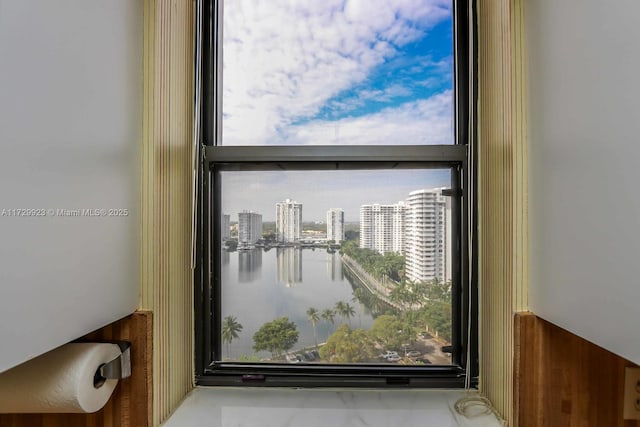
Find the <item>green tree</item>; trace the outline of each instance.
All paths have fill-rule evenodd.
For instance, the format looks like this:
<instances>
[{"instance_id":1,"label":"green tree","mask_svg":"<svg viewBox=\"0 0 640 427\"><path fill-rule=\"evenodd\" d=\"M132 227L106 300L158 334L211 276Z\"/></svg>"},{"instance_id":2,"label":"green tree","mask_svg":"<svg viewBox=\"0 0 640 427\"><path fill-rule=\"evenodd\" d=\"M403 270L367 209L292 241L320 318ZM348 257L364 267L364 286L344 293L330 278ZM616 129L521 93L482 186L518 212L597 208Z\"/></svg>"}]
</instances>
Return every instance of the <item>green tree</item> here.
<instances>
[{"instance_id":1,"label":"green tree","mask_svg":"<svg viewBox=\"0 0 640 427\"><path fill-rule=\"evenodd\" d=\"M415 309L423 305L427 294L427 287L425 283L421 282L416 282L404 279L397 286L393 288L390 294L390 298L397 303L404 305L411 309Z\"/></svg>"},{"instance_id":2,"label":"green tree","mask_svg":"<svg viewBox=\"0 0 640 427\"><path fill-rule=\"evenodd\" d=\"M317 323L319 322L320 318L320 314L318 310L312 307L306 311L308 318L308 319L312 324L314 336L315 344L316 349L318 347L317 336Z\"/></svg>"},{"instance_id":3,"label":"green tree","mask_svg":"<svg viewBox=\"0 0 640 427\"><path fill-rule=\"evenodd\" d=\"M357 241L359 238L359 232L354 230L345 230L345 240L350 241Z\"/></svg>"},{"instance_id":4,"label":"green tree","mask_svg":"<svg viewBox=\"0 0 640 427\"><path fill-rule=\"evenodd\" d=\"M414 344L416 337L418 333L422 328L420 327L419 312L411 310L402 313L400 319L402 323L401 330L405 332L406 339L404 343Z\"/></svg>"},{"instance_id":5,"label":"green tree","mask_svg":"<svg viewBox=\"0 0 640 427\"><path fill-rule=\"evenodd\" d=\"M334 310L337 315L342 317L342 313L344 309L346 302L342 301L337 301L334 307Z\"/></svg>"},{"instance_id":6,"label":"green tree","mask_svg":"<svg viewBox=\"0 0 640 427\"><path fill-rule=\"evenodd\" d=\"M234 239L229 239L225 241L226 250L232 252L236 250L238 245L238 241Z\"/></svg>"},{"instance_id":7,"label":"green tree","mask_svg":"<svg viewBox=\"0 0 640 427\"><path fill-rule=\"evenodd\" d=\"M222 341L227 344L227 357L230 357L230 348L231 342L239 336L238 334L242 331L243 327L237 320L235 316L228 316L223 319L222 328Z\"/></svg>"},{"instance_id":8,"label":"green tree","mask_svg":"<svg viewBox=\"0 0 640 427\"><path fill-rule=\"evenodd\" d=\"M268 242L272 242L276 240L276 235L275 231L264 231L262 234L263 241L264 240Z\"/></svg>"},{"instance_id":9,"label":"green tree","mask_svg":"<svg viewBox=\"0 0 640 427\"><path fill-rule=\"evenodd\" d=\"M402 281L401 283L394 287L389 295L389 297L392 301L401 305L405 305L408 298L407 294L408 292L407 281Z\"/></svg>"},{"instance_id":10,"label":"green tree","mask_svg":"<svg viewBox=\"0 0 640 427\"><path fill-rule=\"evenodd\" d=\"M404 270L405 258L403 255L396 253L386 253L381 257L377 257L374 263L373 268L376 276L380 278L384 276L390 277L393 281L399 281Z\"/></svg>"},{"instance_id":11,"label":"green tree","mask_svg":"<svg viewBox=\"0 0 640 427\"><path fill-rule=\"evenodd\" d=\"M356 313L354 308L349 303L342 301L338 301L335 306L335 309L338 315L339 315L344 319L348 319L346 320L349 322L349 326L351 323L351 319Z\"/></svg>"},{"instance_id":12,"label":"green tree","mask_svg":"<svg viewBox=\"0 0 640 427\"><path fill-rule=\"evenodd\" d=\"M413 328L408 327L402 320L395 316L391 315L383 315L376 318L369 332L371 338L387 349L400 349L402 345L410 342L414 332Z\"/></svg>"},{"instance_id":13,"label":"green tree","mask_svg":"<svg viewBox=\"0 0 640 427\"><path fill-rule=\"evenodd\" d=\"M451 302L451 282L443 282L438 279L439 278L435 278L430 281L424 284L425 290L426 299L444 302Z\"/></svg>"},{"instance_id":14,"label":"green tree","mask_svg":"<svg viewBox=\"0 0 640 427\"><path fill-rule=\"evenodd\" d=\"M322 312L321 317L326 321L332 325L332 326L335 325L335 311L331 309L324 309ZM327 334L328 336L328 331Z\"/></svg>"},{"instance_id":15,"label":"green tree","mask_svg":"<svg viewBox=\"0 0 640 427\"><path fill-rule=\"evenodd\" d=\"M362 296L364 292L363 288L356 288L353 292L353 296L350 301L356 304L361 302ZM358 311L358 327L362 328L361 312L362 311Z\"/></svg>"},{"instance_id":16,"label":"green tree","mask_svg":"<svg viewBox=\"0 0 640 427\"><path fill-rule=\"evenodd\" d=\"M388 253L383 255L375 250L366 248L359 248L356 241L346 239L341 248L341 253L349 256L353 259L366 271L381 281L384 277L388 277L394 281L400 281L404 274L405 258L402 254L396 253Z\"/></svg>"},{"instance_id":17,"label":"green tree","mask_svg":"<svg viewBox=\"0 0 640 427\"><path fill-rule=\"evenodd\" d=\"M350 327L351 325L351 319L354 315L355 317L356 312L353 306L352 307L349 303L345 303L344 310L342 314L348 320Z\"/></svg>"},{"instance_id":18,"label":"green tree","mask_svg":"<svg viewBox=\"0 0 640 427\"><path fill-rule=\"evenodd\" d=\"M439 336L450 342L451 338L452 325L451 320L452 313L450 303L435 301L431 301L419 310L418 314L419 320L424 325L428 326L430 331L437 331Z\"/></svg>"},{"instance_id":19,"label":"green tree","mask_svg":"<svg viewBox=\"0 0 640 427\"><path fill-rule=\"evenodd\" d=\"M353 330L347 325L343 324L329 337L326 343L320 350L320 354L322 358L333 363L358 363L369 362L375 355L375 346L366 331L359 329Z\"/></svg>"},{"instance_id":20,"label":"green tree","mask_svg":"<svg viewBox=\"0 0 640 427\"><path fill-rule=\"evenodd\" d=\"M267 351L271 352L273 358L285 351L293 347L298 340L299 336L296 324L292 322L286 317L281 317L270 322L265 323L261 327L253 336L254 343L253 348L255 352L263 351Z\"/></svg>"}]
</instances>

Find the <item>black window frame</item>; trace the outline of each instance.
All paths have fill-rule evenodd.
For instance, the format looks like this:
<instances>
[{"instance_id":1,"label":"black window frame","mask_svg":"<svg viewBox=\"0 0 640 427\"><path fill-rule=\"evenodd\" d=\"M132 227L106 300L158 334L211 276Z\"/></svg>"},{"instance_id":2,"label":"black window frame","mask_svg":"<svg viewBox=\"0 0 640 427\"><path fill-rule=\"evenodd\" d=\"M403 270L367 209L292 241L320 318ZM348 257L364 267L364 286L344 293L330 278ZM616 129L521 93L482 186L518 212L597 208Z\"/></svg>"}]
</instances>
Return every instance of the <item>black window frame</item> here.
<instances>
[{"instance_id":1,"label":"black window frame","mask_svg":"<svg viewBox=\"0 0 640 427\"><path fill-rule=\"evenodd\" d=\"M222 59L221 54L222 0L203 0L199 12L199 25L201 29L201 77L198 98L202 100L199 119L200 160L198 170L197 224L194 285L195 377L197 385L316 387L405 387L458 388L477 385L478 367L478 338L477 244L476 215L475 142L476 92L475 7L474 0L453 0L454 42L455 143L451 145L329 146L220 146L222 134ZM225 362L215 360L221 349L221 338L213 338L213 331L221 331L221 299L220 264L221 242L218 238L221 225L219 172L225 170L326 169L347 167L357 169L417 167L424 168L450 168L452 179L452 204L458 213L453 231L456 245L452 250L456 266L453 273L452 298L452 365L425 365L427 366L285 364Z\"/></svg>"}]
</instances>

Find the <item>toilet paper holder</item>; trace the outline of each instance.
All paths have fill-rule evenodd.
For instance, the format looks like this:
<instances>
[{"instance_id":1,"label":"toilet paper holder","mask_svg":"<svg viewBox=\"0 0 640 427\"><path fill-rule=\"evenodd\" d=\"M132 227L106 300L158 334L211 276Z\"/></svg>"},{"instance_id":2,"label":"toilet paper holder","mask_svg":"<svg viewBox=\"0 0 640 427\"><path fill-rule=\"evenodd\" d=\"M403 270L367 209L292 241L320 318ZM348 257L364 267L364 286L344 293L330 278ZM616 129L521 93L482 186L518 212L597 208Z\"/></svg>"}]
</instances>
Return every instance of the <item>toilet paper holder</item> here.
<instances>
[{"instance_id":1,"label":"toilet paper holder","mask_svg":"<svg viewBox=\"0 0 640 427\"><path fill-rule=\"evenodd\" d=\"M114 341L113 343L120 347L121 354L116 358L111 361L100 366L97 373L101 377L105 379L123 379L131 376L131 343L124 341Z\"/></svg>"}]
</instances>

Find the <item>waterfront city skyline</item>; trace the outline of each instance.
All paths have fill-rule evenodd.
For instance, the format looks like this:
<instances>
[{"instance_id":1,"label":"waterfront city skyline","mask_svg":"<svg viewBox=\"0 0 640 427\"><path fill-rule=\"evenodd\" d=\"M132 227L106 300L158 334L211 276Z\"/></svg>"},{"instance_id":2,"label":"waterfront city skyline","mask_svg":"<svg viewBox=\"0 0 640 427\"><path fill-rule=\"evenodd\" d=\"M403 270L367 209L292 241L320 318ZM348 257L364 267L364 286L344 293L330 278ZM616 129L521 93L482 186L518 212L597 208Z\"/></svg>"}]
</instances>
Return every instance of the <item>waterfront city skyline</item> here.
<instances>
[{"instance_id":1,"label":"waterfront city skyline","mask_svg":"<svg viewBox=\"0 0 640 427\"><path fill-rule=\"evenodd\" d=\"M236 229L253 230L248 218L262 218L263 223L276 223L263 228L265 240L255 245L225 242L221 273L222 343L227 346L220 359L296 363L398 363L403 358L398 354L404 347L404 364L451 364L451 358L437 350L452 337L451 305L446 283L421 283L402 280L410 270L413 277L447 279L441 269L440 255L449 245L441 230L449 224L428 196L414 196L410 207L402 210L398 228L389 228L371 215L374 226L368 228L375 238L398 238L392 253L376 254L360 246L355 227L342 225L360 223L361 206L408 203L412 193L451 187L451 171L444 162L441 169L405 169L392 161L375 170L349 170L349 165L336 164L334 169L291 171L286 155L270 164L261 163L214 173L215 188L221 190L221 204L214 209L234 221L242 211L253 212ZM378 146L455 144L453 3L448 0L361 0L309 2L239 0L225 4L222 19L221 137L216 143L225 146L279 146L274 155L291 145L367 145L366 151L375 154ZM349 235L337 245L329 243L347 230ZM312 150L315 154L336 152L329 148ZM416 256L405 262L400 250ZM321 227L302 227L302 223L323 223ZM308 168L327 168L327 163L311 164ZM344 339L349 340L349 352L342 352ZM434 337L416 333L432 330ZM412 341L411 352L402 344Z\"/></svg>"},{"instance_id":2,"label":"waterfront city skyline","mask_svg":"<svg viewBox=\"0 0 640 427\"><path fill-rule=\"evenodd\" d=\"M440 188L450 186L450 175L449 170L425 169L410 170L350 171L278 171L222 172L222 210L224 214L230 214L232 223L236 221L238 213L245 210L262 214L264 222L274 222L276 218L276 204L288 198L304 205L302 222L326 222L326 213L331 208L340 208L344 210L345 222L359 222L360 206L368 204L394 204L407 198L410 192L420 189Z\"/></svg>"}]
</instances>

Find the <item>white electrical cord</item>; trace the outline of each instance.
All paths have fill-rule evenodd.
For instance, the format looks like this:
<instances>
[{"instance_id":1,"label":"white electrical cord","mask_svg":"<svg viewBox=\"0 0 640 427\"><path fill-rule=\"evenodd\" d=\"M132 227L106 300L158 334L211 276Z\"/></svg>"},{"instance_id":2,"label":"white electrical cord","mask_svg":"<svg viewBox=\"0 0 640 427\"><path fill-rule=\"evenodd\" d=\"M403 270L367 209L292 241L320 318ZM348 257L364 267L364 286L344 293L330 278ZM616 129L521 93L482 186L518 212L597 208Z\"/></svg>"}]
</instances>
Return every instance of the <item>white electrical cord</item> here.
<instances>
[{"instance_id":1,"label":"white electrical cord","mask_svg":"<svg viewBox=\"0 0 640 427\"><path fill-rule=\"evenodd\" d=\"M502 426L506 427L508 424L500 415L495 409L489 400L478 393L474 391L467 390L466 395L458 400L455 404L454 407L457 413L469 419L490 415L494 415Z\"/></svg>"}]
</instances>

